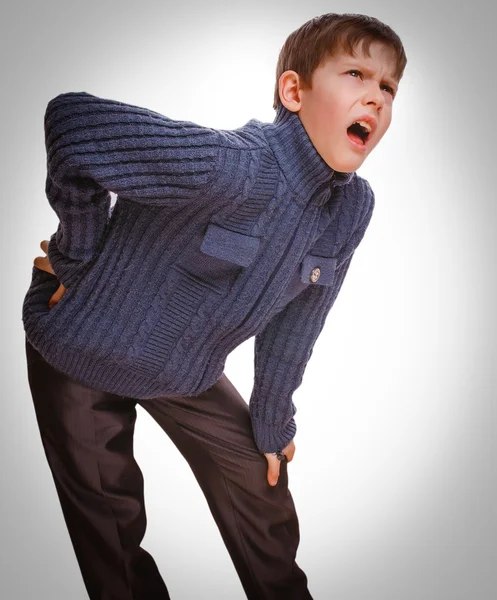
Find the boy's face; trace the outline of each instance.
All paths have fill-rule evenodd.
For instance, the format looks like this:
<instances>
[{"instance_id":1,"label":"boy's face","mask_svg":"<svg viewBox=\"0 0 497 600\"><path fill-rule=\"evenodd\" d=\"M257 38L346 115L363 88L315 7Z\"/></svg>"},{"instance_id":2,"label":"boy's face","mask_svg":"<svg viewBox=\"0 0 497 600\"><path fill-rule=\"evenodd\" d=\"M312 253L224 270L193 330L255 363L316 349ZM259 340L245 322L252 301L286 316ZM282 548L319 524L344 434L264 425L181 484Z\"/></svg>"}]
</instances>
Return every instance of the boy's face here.
<instances>
[{"instance_id":1,"label":"boy's face","mask_svg":"<svg viewBox=\"0 0 497 600\"><path fill-rule=\"evenodd\" d=\"M351 172L357 170L385 134L391 122L393 97L390 88L396 93L399 84L393 77L395 66L395 58L392 49L377 42L373 42L370 47L371 58L365 56L359 47L355 58L345 53L340 53L326 60L313 74L311 90L300 89L299 78L295 71L288 71L282 75L283 85L280 89L280 97L284 105L290 110L297 111L304 127L312 143L321 156L332 169L343 172ZM355 136L349 137L347 130L350 125L364 115L372 117L376 122L376 128L372 130L364 146L354 142Z\"/></svg>"}]
</instances>

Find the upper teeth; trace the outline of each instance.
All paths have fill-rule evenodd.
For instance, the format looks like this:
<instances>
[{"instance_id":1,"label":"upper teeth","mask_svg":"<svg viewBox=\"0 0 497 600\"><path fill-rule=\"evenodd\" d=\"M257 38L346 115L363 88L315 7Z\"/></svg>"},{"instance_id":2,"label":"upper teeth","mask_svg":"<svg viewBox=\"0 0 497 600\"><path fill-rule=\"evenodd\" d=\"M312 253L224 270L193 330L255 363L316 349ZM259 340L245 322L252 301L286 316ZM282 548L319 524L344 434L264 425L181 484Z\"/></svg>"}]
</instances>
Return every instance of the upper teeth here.
<instances>
[{"instance_id":1,"label":"upper teeth","mask_svg":"<svg viewBox=\"0 0 497 600\"><path fill-rule=\"evenodd\" d=\"M358 121L355 121L363 127L369 132L371 132L372 128L370 124L368 122L362 120Z\"/></svg>"}]
</instances>

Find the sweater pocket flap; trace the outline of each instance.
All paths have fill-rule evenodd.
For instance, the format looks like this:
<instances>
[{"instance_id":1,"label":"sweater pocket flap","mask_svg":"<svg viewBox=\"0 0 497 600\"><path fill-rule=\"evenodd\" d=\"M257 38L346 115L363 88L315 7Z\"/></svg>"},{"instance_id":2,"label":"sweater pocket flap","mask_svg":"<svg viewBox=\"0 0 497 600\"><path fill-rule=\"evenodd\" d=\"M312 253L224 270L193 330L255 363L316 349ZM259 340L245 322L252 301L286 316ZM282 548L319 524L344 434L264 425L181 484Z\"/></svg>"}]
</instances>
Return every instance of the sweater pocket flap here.
<instances>
[{"instance_id":1,"label":"sweater pocket flap","mask_svg":"<svg viewBox=\"0 0 497 600\"><path fill-rule=\"evenodd\" d=\"M209 223L202 242L200 249L203 253L235 263L242 266L247 266L252 262L258 251L260 243L260 238L251 236L233 231L220 226L214 223Z\"/></svg>"},{"instance_id":2,"label":"sweater pocket flap","mask_svg":"<svg viewBox=\"0 0 497 600\"><path fill-rule=\"evenodd\" d=\"M331 257L325 257L309 254L307 254L302 261L300 274L302 282L307 283L331 286L333 282L337 264L337 258Z\"/></svg>"}]
</instances>

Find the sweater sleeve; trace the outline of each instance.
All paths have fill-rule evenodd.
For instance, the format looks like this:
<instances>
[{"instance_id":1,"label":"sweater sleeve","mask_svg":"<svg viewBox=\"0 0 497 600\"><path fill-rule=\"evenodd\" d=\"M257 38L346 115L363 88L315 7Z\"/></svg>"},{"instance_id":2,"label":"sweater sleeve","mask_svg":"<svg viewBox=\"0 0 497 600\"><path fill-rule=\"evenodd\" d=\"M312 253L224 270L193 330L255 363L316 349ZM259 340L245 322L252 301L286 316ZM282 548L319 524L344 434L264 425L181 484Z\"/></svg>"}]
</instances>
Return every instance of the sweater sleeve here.
<instances>
[{"instance_id":1,"label":"sweater sleeve","mask_svg":"<svg viewBox=\"0 0 497 600\"><path fill-rule=\"evenodd\" d=\"M274 316L260 333L256 335L254 349L254 384L249 402L249 407L254 438L260 453L274 452L283 449L296 435L296 425L294 417L297 410L292 398L294 392L301 385L306 366L312 355L315 343L324 326L327 317L339 293L349 268L356 249L363 237L371 218L374 201L373 195L371 207L350 239L348 246L351 250L348 256L336 269L332 286L310 285L288 304L283 311Z\"/></svg>"},{"instance_id":2,"label":"sweater sleeve","mask_svg":"<svg viewBox=\"0 0 497 600\"><path fill-rule=\"evenodd\" d=\"M147 109L97 97L86 93L69 92L55 97L47 105L44 121L47 162L46 194L49 202L59 218L59 226L49 241L48 256L58 280L68 288L90 260L95 257L104 238L110 212L111 192L133 201L156 207L173 206L201 198L203 190L213 179L216 173L220 131L185 121L174 120Z\"/></svg>"}]
</instances>

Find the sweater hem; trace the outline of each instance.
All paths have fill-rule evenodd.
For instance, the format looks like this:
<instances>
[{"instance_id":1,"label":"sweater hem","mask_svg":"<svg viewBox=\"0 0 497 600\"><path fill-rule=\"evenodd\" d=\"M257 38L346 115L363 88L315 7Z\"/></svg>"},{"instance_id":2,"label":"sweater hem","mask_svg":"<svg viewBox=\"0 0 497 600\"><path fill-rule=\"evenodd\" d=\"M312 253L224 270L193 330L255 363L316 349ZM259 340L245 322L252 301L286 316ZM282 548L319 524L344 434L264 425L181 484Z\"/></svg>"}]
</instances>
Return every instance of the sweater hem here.
<instances>
[{"instance_id":1,"label":"sweater hem","mask_svg":"<svg viewBox=\"0 0 497 600\"><path fill-rule=\"evenodd\" d=\"M141 399L150 399L162 396L178 396L179 394L173 393L159 376L151 379L150 374L143 375L128 366L124 368L118 364L112 362L108 356L104 359L97 355L87 355L80 349L71 348L63 344L58 340L48 339L40 332L29 331L26 327L25 332L26 337L31 344L53 368L85 386L116 395Z\"/></svg>"}]
</instances>

